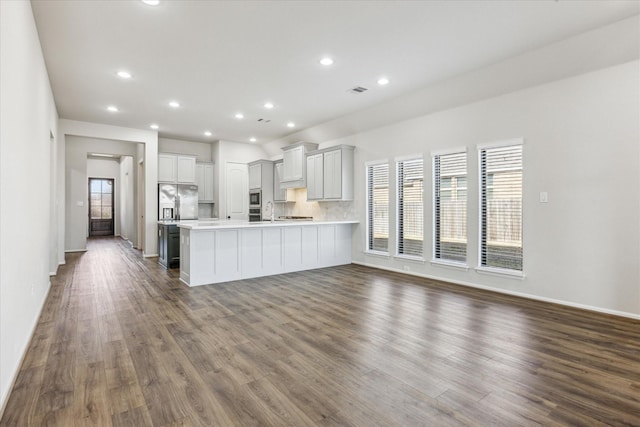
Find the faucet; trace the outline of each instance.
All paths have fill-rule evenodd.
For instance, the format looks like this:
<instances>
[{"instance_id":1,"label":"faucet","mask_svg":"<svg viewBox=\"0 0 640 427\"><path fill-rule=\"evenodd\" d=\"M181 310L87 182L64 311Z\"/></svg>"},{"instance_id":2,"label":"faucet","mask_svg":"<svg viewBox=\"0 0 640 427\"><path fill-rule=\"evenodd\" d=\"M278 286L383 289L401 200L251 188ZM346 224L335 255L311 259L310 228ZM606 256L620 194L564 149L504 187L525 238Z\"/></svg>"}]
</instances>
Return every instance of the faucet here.
<instances>
[{"instance_id":1,"label":"faucet","mask_svg":"<svg viewBox=\"0 0 640 427\"><path fill-rule=\"evenodd\" d=\"M268 201L266 205L266 209L269 209L271 219L270 217L270 220L271 222L275 222L274 221L273 203L270 201Z\"/></svg>"}]
</instances>

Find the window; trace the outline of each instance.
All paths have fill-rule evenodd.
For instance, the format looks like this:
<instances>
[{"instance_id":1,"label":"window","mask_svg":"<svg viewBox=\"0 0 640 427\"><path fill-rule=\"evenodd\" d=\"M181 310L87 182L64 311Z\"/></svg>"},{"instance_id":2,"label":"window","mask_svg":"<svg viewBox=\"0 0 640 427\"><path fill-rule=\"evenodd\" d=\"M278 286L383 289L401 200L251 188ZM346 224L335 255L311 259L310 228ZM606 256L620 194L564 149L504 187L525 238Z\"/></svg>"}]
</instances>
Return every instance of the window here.
<instances>
[{"instance_id":1,"label":"window","mask_svg":"<svg viewBox=\"0 0 640 427\"><path fill-rule=\"evenodd\" d=\"M434 181L433 186L434 226L434 237L433 258L437 260L443 260L466 263L467 245L467 158L466 151L446 154L434 155L433 160Z\"/></svg>"},{"instance_id":2,"label":"window","mask_svg":"<svg viewBox=\"0 0 640 427\"><path fill-rule=\"evenodd\" d=\"M367 166L367 250L373 252L388 253L389 227L389 165L386 163L382 164L372 164Z\"/></svg>"},{"instance_id":3,"label":"window","mask_svg":"<svg viewBox=\"0 0 640 427\"><path fill-rule=\"evenodd\" d=\"M480 149L480 178L481 182L480 195L480 267L488 267L511 270L522 271L523 266L522 237L522 147L520 142L518 145L506 145Z\"/></svg>"},{"instance_id":4,"label":"window","mask_svg":"<svg viewBox=\"0 0 640 427\"><path fill-rule=\"evenodd\" d=\"M401 161L397 162L397 208L398 212L397 219L398 240L397 245L397 251L398 255L421 257L423 252L423 238L424 234L423 225L424 220L423 189L423 159L413 159L411 160Z\"/></svg>"}]
</instances>

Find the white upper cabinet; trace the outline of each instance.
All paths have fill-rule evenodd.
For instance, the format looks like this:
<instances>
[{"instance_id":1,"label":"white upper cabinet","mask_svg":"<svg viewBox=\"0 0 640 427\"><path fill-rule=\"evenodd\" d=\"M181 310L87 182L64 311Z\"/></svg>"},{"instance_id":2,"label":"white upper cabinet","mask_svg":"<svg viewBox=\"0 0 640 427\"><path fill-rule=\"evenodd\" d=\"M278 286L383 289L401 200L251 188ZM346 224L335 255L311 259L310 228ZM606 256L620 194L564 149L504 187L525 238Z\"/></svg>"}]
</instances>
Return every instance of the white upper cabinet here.
<instances>
[{"instance_id":1,"label":"white upper cabinet","mask_svg":"<svg viewBox=\"0 0 640 427\"><path fill-rule=\"evenodd\" d=\"M213 163L198 163L196 165L196 183L198 186L198 201L201 203L214 203L214 167Z\"/></svg>"},{"instance_id":2,"label":"white upper cabinet","mask_svg":"<svg viewBox=\"0 0 640 427\"><path fill-rule=\"evenodd\" d=\"M171 154L158 154L158 182L162 182L173 183L177 182L177 159L175 155Z\"/></svg>"},{"instance_id":3,"label":"white upper cabinet","mask_svg":"<svg viewBox=\"0 0 640 427\"><path fill-rule=\"evenodd\" d=\"M173 183L196 184L196 157L192 156L163 153L158 153L158 182L169 183Z\"/></svg>"},{"instance_id":4,"label":"white upper cabinet","mask_svg":"<svg viewBox=\"0 0 640 427\"><path fill-rule=\"evenodd\" d=\"M265 208L268 202L273 202L274 193L273 195L274 186L273 182L274 176L273 161L267 160L258 160L248 164L249 180L249 190L261 190L261 203L263 208Z\"/></svg>"},{"instance_id":5,"label":"white upper cabinet","mask_svg":"<svg viewBox=\"0 0 640 427\"><path fill-rule=\"evenodd\" d=\"M342 183L343 179L342 166L342 150L332 150L324 153L324 175L323 179L324 187L324 199L343 199L343 192Z\"/></svg>"},{"instance_id":6,"label":"white upper cabinet","mask_svg":"<svg viewBox=\"0 0 640 427\"><path fill-rule=\"evenodd\" d=\"M323 194L323 189L324 185L323 180L323 153L312 155L306 157L307 164L307 200L320 200L324 198Z\"/></svg>"},{"instance_id":7,"label":"white upper cabinet","mask_svg":"<svg viewBox=\"0 0 640 427\"><path fill-rule=\"evenodd\" d=\"M274 163L274 185L273 196L274 202L294 202L296 197L292 194L294 190L287 189L281 187L281 181L283 165L283 160Z\"/></svg>"},{"instance_id":8,"label":"white upper cabinet","mask_svg":"<svg viewBox=\"0 0 640 427\"><path fill-rule=\"evenodd\" d=\"M250 164L249 168L249 189L261 189L262 185L262 164Z\"/></svg>"},{"instance_id":9,"label":"white upper cabinet","mask_svg":"<svg viewBox=\"0 0 640 427\"><path fill-rule=\"evenodd\" d=\"M353 178L354 146L341 145L311 152L307 156L307 200L332 201L349 201L353 200Z\"/></svg>"},{"instance_id":10,"label":"white upper cabinet","mask_svg":"<svg viewBox=\"0 0 640 427\"><path fill-rule=\"evenodd\" d=\"M313 143L300 142L282 148L283 152L283 161L282 174L280 183L282 188L302 188L306 187L306 162L305 155L308 151L316 149L318 145Z\"/></svg>"},{"instance_id":11,"label":"white upper cabinet","mask_svg":"<svg viewBox=\"0 0 640 427\"><path fill-rule=\"evenodd\" d=\"M177 182L180 183L189 183L187 184L195 183L195 178L196 158L189 156L183 156L179 155L177 158Z\"/></svg>"}]
</instances>

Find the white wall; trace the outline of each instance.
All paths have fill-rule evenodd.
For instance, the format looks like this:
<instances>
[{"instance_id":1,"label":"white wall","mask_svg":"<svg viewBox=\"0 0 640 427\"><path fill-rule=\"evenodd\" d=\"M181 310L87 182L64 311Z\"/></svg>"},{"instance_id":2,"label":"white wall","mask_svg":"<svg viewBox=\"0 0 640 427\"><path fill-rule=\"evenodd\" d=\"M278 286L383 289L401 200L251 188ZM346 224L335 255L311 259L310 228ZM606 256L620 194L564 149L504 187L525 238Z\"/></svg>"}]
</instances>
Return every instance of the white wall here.
<instances>
[{"instance_id":1,"label":"white wall","mask_svg":"<svg viewBox=\"0 0 640 427\"><path fill-rule=\"evenodd\" d=\"M158 152L163 153L167 153L184 154L196 156L198 162L212 162L212 143L206 143L180 140L165 138L158 138Z\"/></svg>"},{"instance_id":2,"label":"white wall","mask_svg":"<svg viewBox=\"0 0 640 427\"><path fill-rule=\"evenodd\" d=\"M0 407L3 407L38 318L49 288L49 273L56 268L49 265L50 251L56 246L56 240L51 231L50 177L58 174L51 170L50 156L55 153L56 147L51 151L50 134L57 135L57 114L33 17L30 2L1 2L0 3L0 112L0 352Z\"/></svg>"},{"instance_id":3,"label":"white wall","mask_svg":"<svg viewBox=\"0 0 640 427\"><path fill-rule=\"evenodd\" d=\"M65 159L66 175L66 198L65 202L66 210L66 236L65 251L81 251L86 250L86 240L88 233L88 179L90 175L90 165L97 169L96 173L108 173L113 178L120 177L119 162L115 160L106 160L106 162L111 162L111 167L105 166L105 160L89 159L87 157L89 153L96 153L119 155L136 156L138 144L124 141L91 138L68 135L66 139L66 155Z\"/></svg>"},{"instance_id":4,"label":"white wall","mask_svg":"<svg viewBox=\"0 0 640 427\"><path fill-rule=\"evenodd\" d=\"M221 218L226 218L226 192L225 165L227 162L242 163L249 163L253 161L267 158L267 154L261 145L224 141L219 141L214 144L214 149L215 173L217 177L217 183L216 201L214 211L214 216L218 216Z\"/></svg>"},{"instance_id":5,"label":"white wall","mask_svg":"<svg viewBox=\"0 0 640 427\"><path fill-rule=\"evenodd\" d=\"M460 283L480 286L640 317L640 222L640 170L640 63L634 61L620 65L418 118L321 144L322 148L338 144L355 144L355 193L354 208L360 222L354 236L353 261L398 270L407 268L413 273ZM468 225L468 271L455 270L424 263L365 255L365 161L385 159L391 161L398 156L423 153L425 160L425 258L431 259L432 220L430 151L457 147L468 147L469 220ZM518 137L525 138L524 153L524 280L484 275L475 271L478 261L478 160L476 144ZM538 203L541 190L549 193L549 204ZM390 228L390 249L395 247L395 225Z\"/></svg>"},{"instance_id":6,"label":"white wall","mask_svg":"<svg viewBox=\"0 0 640 427\"><path fill-rule=\"evenodd\" d=\"M88 178L109 178L114 179L114 192L113 196L114 208L114 235L119 236L121 233L121 220L120 216L121 200L120 160L117 158L88 158L86 167L87 173L87 184L88 182ZM88 216L89 202L88 186L86 186L87 190L87 194L85 200L87 200L86 208L86 212ZM89 232L88 221L86 230L87 236Z\"/></svg>"},{"instance_id":7,"label":"white wall","mask_svg":"<svg viewBox=\"0 0 640 427\"><path fill-rule=\"evenodd\" d=\"M136 246L136 225L135 220L136 206L135 202L136 182L136 178L133 167L134 163L134 157L130 156L122 156L119 163L120 173L120 208L119 212L120 224L120 234L122 238L130 241L132 245Z\"/></svg>"}]
</instances>

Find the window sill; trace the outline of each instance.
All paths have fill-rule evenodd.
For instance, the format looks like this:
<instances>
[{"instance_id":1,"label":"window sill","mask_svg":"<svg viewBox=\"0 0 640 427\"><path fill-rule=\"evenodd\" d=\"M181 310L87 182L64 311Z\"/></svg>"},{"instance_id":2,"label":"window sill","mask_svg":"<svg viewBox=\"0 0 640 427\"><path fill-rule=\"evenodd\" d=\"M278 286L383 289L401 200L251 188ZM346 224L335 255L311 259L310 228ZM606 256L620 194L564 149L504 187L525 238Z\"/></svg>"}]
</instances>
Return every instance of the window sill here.
<instances>
[{"instance_id":1,"label":"window sill","mask_svg":"<svg viewBox=\"0 0 640 427\"><path fill-rule=\"evenodd\" d=\"M426 260L422 257L408 255L396 254L394 257L394 258L399 259L416 262L419 262L424 263L425 261Z\"/></svg>"},{"instance_id":2,"label":"window sill","mask_svg":"<svg viewBox=\"0 0 640 427\"><path fill-rule=\"evenodd\" d=\"M429 262L435 266L449 268L459 270L467 271L469 270L469 266L465 263L457 262L453 261L449 261L437 259L433 259Z\"/></svg>"},{"instance_id":3,"label":"window sill","mask_svg":"<svg viewBox=\"0 0 640 427\"><path fill-rule=\"evenodd\" d=\"M390 256L388 252L386 252L372 251L366 250L362 252L366 255L379 257L384 258L390 258Z\"/></svg>"},{"instance_id":4,"label":"window sill","mask_svg":"<svg viewBox=\"0 0 640 427\"><path fill-rule=\"evenodd\" d=\"M503 277L507 277L517 279L524 280L525 276L523 272L515 270L504 269L488 267L477 267L475 270L479 273Z\"/></svg>"}]
</instances>

